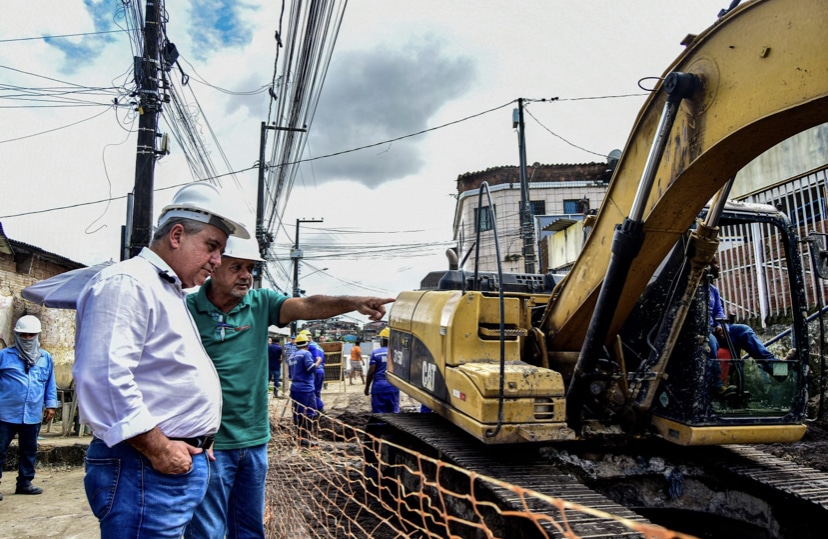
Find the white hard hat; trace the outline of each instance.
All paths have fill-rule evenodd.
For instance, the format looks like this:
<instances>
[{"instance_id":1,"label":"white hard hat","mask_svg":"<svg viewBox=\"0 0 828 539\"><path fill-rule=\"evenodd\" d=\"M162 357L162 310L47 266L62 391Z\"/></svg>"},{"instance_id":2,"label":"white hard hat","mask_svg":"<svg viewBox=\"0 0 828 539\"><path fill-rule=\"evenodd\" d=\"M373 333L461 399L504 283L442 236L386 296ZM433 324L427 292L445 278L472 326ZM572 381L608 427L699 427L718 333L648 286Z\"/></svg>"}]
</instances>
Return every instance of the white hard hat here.
<instances>
[{"instance_id":1,"label":"white hard hat","mask_svg":"<svg viewBox=\"0 0 828 539\"><path fill-rule=\"evenodd\" d=\"M213 186L204 182L198 182L185 185L175 194L171 203L163 208L159 217L158 226L162 226L166 221L172 218L185 218L213 225L222 230L230 236L235 236L246 239L250 238L250 234L242 223L228 217L231 213L220 192Z\"/></svg>"},{"instance_id":2,"label":"white hard hat","mask_svg":"<svg viewBox=\"0 0 828 539\"><path fill-rule=\"evenodd\" d=\"M14 332L28 334L37 334L41 333L42 329L40 320L34 316L30 315L25 315L18 320L14 328Z\"/></svg>"},{"instance_id":3,"label":"white hard hat","mask_svg":"<svg viewBox=\"0 0 828 539\"><path fill-rule=\"evenodd\" d=\"M230 235L227 240L226 246L222 257L228 257L253 261L260 262L265 262L260 256L258 242L254 239L244 239Z\"/></svg>"}]
</instances>

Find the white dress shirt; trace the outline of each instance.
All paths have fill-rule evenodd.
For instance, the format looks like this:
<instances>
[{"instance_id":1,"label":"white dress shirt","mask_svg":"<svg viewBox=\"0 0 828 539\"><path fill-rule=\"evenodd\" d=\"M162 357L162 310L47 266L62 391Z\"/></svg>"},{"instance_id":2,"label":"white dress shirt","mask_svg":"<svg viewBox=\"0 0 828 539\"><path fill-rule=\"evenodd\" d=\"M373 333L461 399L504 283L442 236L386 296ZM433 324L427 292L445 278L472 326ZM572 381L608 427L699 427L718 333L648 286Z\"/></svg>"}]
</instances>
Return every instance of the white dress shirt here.
<instances>
[{"instance_id":1,"label":"white dress shirt","mask_svg":"<svg viewBox=\"0 0 828 539\"><path fill-rule=\"evenodd\" d=\"M212 362L202 346L198 331L186 306L186 294L172 269L154 252L145 248L136 257L105 268L85 286L78 300L76 323L76 342L73 372L77 391L81 422L90 426L96 436L111 446L157 427L168 437L185 438L213 434L218 430L221 416L221 392L219 379Z\"/></svg>"}]
</instances>

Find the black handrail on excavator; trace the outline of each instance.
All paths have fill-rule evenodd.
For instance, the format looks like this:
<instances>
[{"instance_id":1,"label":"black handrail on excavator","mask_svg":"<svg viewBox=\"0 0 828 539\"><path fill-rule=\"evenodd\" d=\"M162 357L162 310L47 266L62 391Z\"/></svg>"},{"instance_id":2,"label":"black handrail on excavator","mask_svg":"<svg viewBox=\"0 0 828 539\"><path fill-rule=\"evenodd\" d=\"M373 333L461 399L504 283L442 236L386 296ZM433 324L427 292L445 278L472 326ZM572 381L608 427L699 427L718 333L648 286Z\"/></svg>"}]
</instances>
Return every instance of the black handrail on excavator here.
<instances>
[{"instance_id":1,"label":"black handrail on excavator","mask_svg":"<svg viewBox=\"0 0 828 539\"><path fill-rule=\"evenodd\" d=\"M485 431L485 436L490 438L495 436L501 431L503 420L504 385L505 373L505 313L504 300L503 277L496 220L492 214L489 219L492 224L497 264L499 309L500 361L500 369L498 399L498 417L496 427ZM487 210L491 212L494 207L489 188L488 182L484 181L481 185L478 194L478 211L481 206L484 189L487 196L488 206ZM476 246L474 278L473 283L477 285L478 277L480 234L481 230L478 219L475 242Z\"/></svg>"},{"instance_id":2,"label":"black handrail on excavator","mask_svg":"<svg viewBox=\"0 0 828 539\"><path fill-rule=\"evenodd\" d=\"M668 94L659 123L629 215L622 223L616 226L611 249L612 254L607 270L566 395L567 422L574 431L580 432L582 420L581 414L589 392L589 384L594 378L600 354L604 346L611 321L618 304L632 262L637 256L644 241L644 209L652 188L656 173L681 102L685 98L691 97L700 85L700 80L694 74L675 72L668 74L661 88Z\"/></svg>"}]
</instances>

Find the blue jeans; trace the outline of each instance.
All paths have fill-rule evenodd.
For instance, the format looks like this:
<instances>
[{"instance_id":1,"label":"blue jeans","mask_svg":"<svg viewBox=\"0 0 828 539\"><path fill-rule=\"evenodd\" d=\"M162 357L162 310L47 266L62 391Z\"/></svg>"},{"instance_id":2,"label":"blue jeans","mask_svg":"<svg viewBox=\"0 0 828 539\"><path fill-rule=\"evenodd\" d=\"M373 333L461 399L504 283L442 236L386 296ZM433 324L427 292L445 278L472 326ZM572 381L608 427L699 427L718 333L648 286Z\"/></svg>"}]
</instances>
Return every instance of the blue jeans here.
<instances>
[{"instance_id":1,"label":"blue jeans","mask_svg":"<svg viewBox=\"0 0 828 539\"><path fill-rule=\"evenodd\" d=\"M267 453L267 443L248 448L214 451L215 461L210 462L210 480L205 498L196 510L192 521L185 531L184 535L185 539L225 538L234 539L264 538L265 482L268 468Z\"/></svg>"},{"instance_id":2,"label":"blue jeans","mask_svg":"<svg viewBox=\"0 0 828 539\"><path fill-rule=\"evenodd\" d=\"M37 453L37 438L42 424L19 424L0 421L0 479L2 475L2 470L8 448L16 433L18 437L19 459L17 486L29 486L35 475L35 464Z\"/></svg>"},{"instance_id":3,"label":"blue jeans","mask_svg":"<svg viewBox=\"0 0 828 539\"><path fill-rule=\"evenodd\" d=\"M91 510L99 520L102 539L130 537L145 537L179 539L191 519L194 511L204 498L209 480L207 452L193 455L193 466L189 472L182 474L162 474L153 469L149 460L125 441L110 448L100 439L94 438L86 453L84 485Z\"/></svg>"},{"instance_id":4,"label":"blue jeans","mask_svg":"<svg viewBox=\"0 0 828 539\"><path fill-rule=\"evenodd\" d=\"M269 370L269 374L268 381L273 381L274 385L274 395L278 393L278 391L281 381L281 365L273 370Z\"/></svg>"},{"instance_id":5,"label":"blue jeans","mask_svg":"<svg viewBox=\"0 0 828 539\"><path fill-rule=\"evenodd\" d=\"M727 326L729 335L737 354L740 355L744 351L753 359L762 359L772 361L778 360L774 356L763 344L756 335L754 331L750 326L742 324L729 324ZM711 337L711 357L716 357L719 346L717 339Z\"/></svg>"}]
</instances>

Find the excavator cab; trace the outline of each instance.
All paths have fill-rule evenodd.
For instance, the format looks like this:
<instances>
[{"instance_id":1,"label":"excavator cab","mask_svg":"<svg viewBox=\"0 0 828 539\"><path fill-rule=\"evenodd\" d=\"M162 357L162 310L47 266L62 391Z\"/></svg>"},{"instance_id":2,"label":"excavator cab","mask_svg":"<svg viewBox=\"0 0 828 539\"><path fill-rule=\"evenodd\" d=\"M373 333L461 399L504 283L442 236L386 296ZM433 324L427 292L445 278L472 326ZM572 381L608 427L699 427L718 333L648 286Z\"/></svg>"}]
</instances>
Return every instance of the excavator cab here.
<instances>
[{"instance_id":1,"label":"excavator cab","mask_svg":"<svg viewBox=\"0 0 828 539\"><path fill-rule=\"evenodd\" d=\"M676 292L676 285L687 271L688 234L679 241L653 277L619 335L630 379L654 376L662 380L653 400L646 409L652 415L651 426L666 439L682 445L794 441L803 435L806 400L805 371L808 345L801 266L797 239L787 217L770 206L754 205L734 206L732 202L719 220L719 258L723 263L721 278L708 270L696 290L664 373L653 373L647 367L647 359L653 352L654 332ZM749 357L730 336L733 331L720 331L721 341L714 334L714 325L733 325L711 316L712 286L720 288L726 311L738 308L740 321L748 322L741 329L763 325L761 309L772 301L787 304L783 317L770 321L779 334L766 344L773 358ZM722 353L715 354L716 344Z\"/></svg>"}]
</instances>

